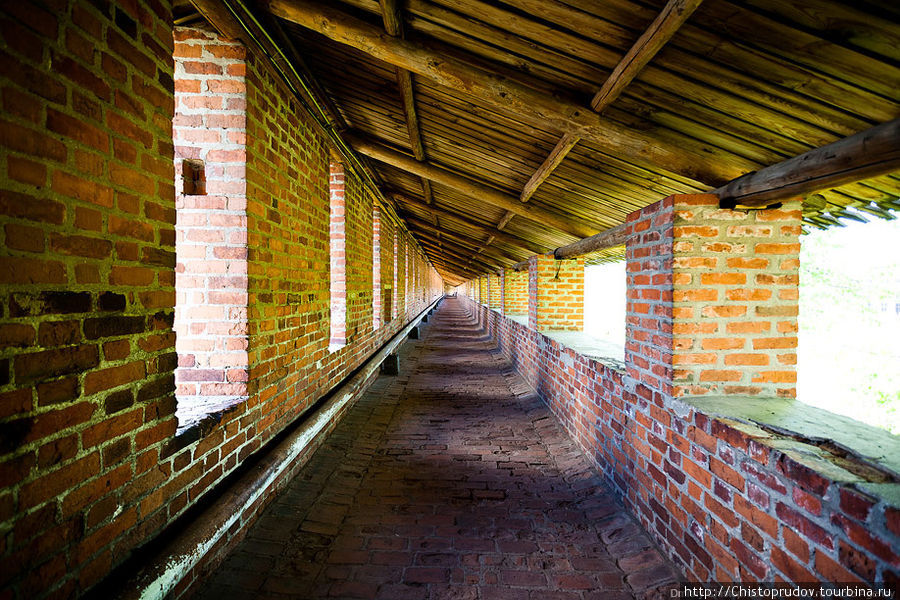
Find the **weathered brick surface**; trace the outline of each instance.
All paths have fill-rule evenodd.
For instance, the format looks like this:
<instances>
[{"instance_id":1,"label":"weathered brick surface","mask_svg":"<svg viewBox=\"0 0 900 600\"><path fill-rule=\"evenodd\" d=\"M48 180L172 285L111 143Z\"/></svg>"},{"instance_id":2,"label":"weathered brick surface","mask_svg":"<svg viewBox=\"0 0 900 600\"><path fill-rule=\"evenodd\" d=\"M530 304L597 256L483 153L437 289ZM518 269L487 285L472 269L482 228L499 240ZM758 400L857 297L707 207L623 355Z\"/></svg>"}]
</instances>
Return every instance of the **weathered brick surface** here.
<instances>
[{"instance_id":1,"label":"weathered brick surface","mask_svg":"<svg viewBox=\"0 0 900 600\"><path fill-rule=\"evenodd\" d=\"M584 258L558 261L552 255L534 255L529 259L528 282L528 304L529 326L537 331L564 330L582 331L584 324Z\"/></svg>"},{"instance_id":2,"label":"weathered brick surface","mask_svg":"<svg viewBox=\"0 0 900 600\"><path fill-rule=\"evenodd\" d=\"M496 275L490 275L486 278L488 279L489 296L489 300L488 304L490 308L497 310L501 310L502 306L502 286L500 276Z\"/></svg>"},{"instance_id":3,"label":"weathered brick surface","mask_svg":"<svg viewBox=\"0 0 900 600\"><path fill-rule=\"evenodd\" d=\"M3 62L0 87L4 109L0 230L5 243L0 265L3 300L0 329L0 596L13 598L74 597L84 592L191 506L344 377L442 291L441 281L413 246L415 284L401 289L403 309L373 332L372 199L354 176L347 179L347 251L360 259L348 267L348 344L339 352L328 355L328 178L326 145L260 60L209 32L173 28L170 2L140 1L113 4L72 0L54 3L52 10L32 2L4 3L0 10ZM175 369L181 392L247 398L176 439ZM205 161L205 195L183 194L183 158ZM179 299L186 301L177 326L185 335L176 354L173 326L176 297L176 242ZM409 236L391 212L380 206L385 235ZM382 280L393 280L393 253L383 248ZM240 520L245 526L257 512L251 511Z\"/></svg>"},{"instance_id":4,"label":"weathered brick surface","mask_svg":"<svg viewBox=\"0 0 900 600\"><path fill-rule=\"evenodd\" d=\"M854 487L862 477L837 467L842 460L812 445L803 445L772 432L700 412L679 399L692 394L747 395L794 397L797 261L800 211L794 202L781 209L749 212L719 210L714 196L673 196L632 214L627 221L632 231L626 248L628 281L626 370L617 371L566 348L536 331L462 299L528 383L535 387L568 432L588 454L632 512L689 578L699 581L859 581L870 583L898 580L900 545L897 508Z\"/></svg>"},{"instance_id":5,"label":"weathered brick surface","mask_svg":"<svg viewBox=\"0 0 900 600\"><path fill-rule=\"evenodd\" d=\"M223 409L247 399L248 363L247 285L246 144L246 51L241 45L200 29L178 27L175 32L175 90L176 110L173 125L175 156L177 224L176 229L176 301L175 326L179 364L176 375L179 420L182 427L195 422L211 411ZM206 186L194 191L184 180L185 160L202 161Z\"/></svg>"},{"instance_id":6,"label":"weathered brick surface","mask_svg":"<svg viewBox=\"0 0 900 600\"><path fill-rule=\"evenodd\" d=\"M534 597L589 598L641 598L667 592L659 590L678 575L606 489L589 463L529 387L513 371L465 313L460 300L448 299L425 328L425 338L402 347L400 377L381 378L348 414L307 465L263 515L218 571L209 574L198 598L245 597L286 594L296 597L447 598Z\"/></svg>"},{"instance_id":7,"label":"weathered brick surface","mask_svg":"<svg viewBox=\"0 0 900 600\"><path fill-rule=\"evenodd\" d=\"M501 277L501 283L503 295L502 306L503 304L503 314L522 315L528 315L528 272L524 271L517 271L509 269L503 269Z\"/></svg>"},{"instance_id":8,"label":"weathered brick surface","mask_svg":"<svg viewBox=\"0 0 900 600\"><path fill-rule=\"evenodd\" d=\"M50 591L57 597L72 597L92 584L140 539L137 506L125 497L134 472L134 457L148 431L174 432L174 332L175 201L172 162L173 71L170 3L137 1L115 5L72 0L53 3L14 2L0 6L2 129L0 228L5 241L0 264L3 307L0 326L0 480L0 591L3 597L38 598Z\"/></svg>"}]
</instances>

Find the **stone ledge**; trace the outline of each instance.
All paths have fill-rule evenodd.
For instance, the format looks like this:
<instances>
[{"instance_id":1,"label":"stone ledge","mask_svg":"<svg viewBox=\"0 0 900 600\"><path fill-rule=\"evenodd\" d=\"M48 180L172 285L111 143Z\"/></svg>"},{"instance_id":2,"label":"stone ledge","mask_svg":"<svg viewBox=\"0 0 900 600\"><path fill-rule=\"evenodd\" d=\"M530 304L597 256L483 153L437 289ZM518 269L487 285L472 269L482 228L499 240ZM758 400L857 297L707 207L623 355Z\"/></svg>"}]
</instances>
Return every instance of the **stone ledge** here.
<instances>
[{"instance_id":1,"label":"stone ledge","mask_svg":"<svg viewBox=\"0 0 900 600\"><path fill-rule=\"evenodd\" d=\"M715 418L743 435L782 453L833 481L851 485L878 497L893 506L900 506L900 437L861 422L789 399L772 397L728 396L689 396L676 399L692 408Z\"/></svg>"}]
</instances>

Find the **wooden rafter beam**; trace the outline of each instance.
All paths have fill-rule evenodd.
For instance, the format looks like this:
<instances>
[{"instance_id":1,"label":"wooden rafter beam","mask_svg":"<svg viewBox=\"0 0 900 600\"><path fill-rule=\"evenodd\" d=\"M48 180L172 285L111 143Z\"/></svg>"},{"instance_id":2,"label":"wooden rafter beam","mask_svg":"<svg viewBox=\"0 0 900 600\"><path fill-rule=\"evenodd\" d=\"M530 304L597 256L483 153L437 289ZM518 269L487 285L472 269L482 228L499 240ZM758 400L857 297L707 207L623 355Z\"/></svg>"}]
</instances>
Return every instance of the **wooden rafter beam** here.
<instances>
[{"instance_id":1,"label":"wooden rafter beam","mask_svg":"<svg viewBox=\"0 0 900 600\"><path fill-rule=\"evenodd\" d=\"M406 222L416 228L418 233L429 237L432 241L450 245L471 252L479 253L484 256L500 262L518 262L522 257L512 255L490 246L487 242L469 239L438 229L426 222L412 217L407 217Z\"/></svg>"},{"instance_id":2,"label":"wooden rafter beam","mask_svg":"<svg viewBox=\"0 0 900 600\"><path fill-rule=\"evenodd\" d=\"M483 268L479 269L468 265L465 261L465 259L458 259L453 255L441 254L431 257L435 262L444 265L446 268L454 270L458 273L466 275L470 277L485 273L491 269Z\"/></svg>"},{"instance_id":3,"label":"wooden rafter beam","mask_svg":"<svg viewBox=\"0 0 900 600\"><path fill-rule=\"evenodd\" d=\"M219 0L191 0L191 3L204 18L223 35L228 38L235 39L241 39L244 35L244 31L242 27L225 5Z\"/></svg>"},{"instance_id":4,"label":"wooden rafter beam","mask_svg":"<svg viewBox=\"0 0 900 600\"><path fill-rule=\"evenodd\" d=\"M421 44L385 36L382 30L323 3L307 0L265 0L270 11L275 15L317 32L337 42L350 46L395 66L401 67L446 86L489 102L500 109L546 126L590 140L605 152L687 178L702 187L715 187L757 167L753 162L686 138L675 144L646 132L638 132L589 110L575 102L541 92L526 85L434 51Z\"/></svg>"},{"instance_id":5,"label":"wooden rafter beam","mask_svg":"<svg viewBox=\"0 0 900 600\"><path fill-rule=\"evenodd\" d=\"M509 211L540 224L551 227L561 232L578 237L584 237L597 233L598 229L586 225L581 220L556 214L538 207L521 205L516 198L487 185L462 176L430 163L420 162L409 156L357 136L350 136L346 138L356 152L405 171L427 178L432 181L451 187L473 198Z\"/></svg>"},{"instance_id":6,"label":"wooden rafter beam","mask_svg":"<svg viewBox=\"0 0 900 600\"><path fill-rule=\"evenodd\" d=\"M495 270L502 267L501 262L463 247L445 243L440 249L443 255L457 259L465 264L484 269L491 270ZM420 230L420 243L438 250L437 245L430 236L423 234Z\"/></svg>"},{"instance_id":7,"label":"wooden rafter beam","mask_svg":"<svg viewBox=\"0 0 900 600\"><path fill-rule=\"evenodd\" d=\"M558 248L554 251L554 255L557 260L567 259L585 255L596 251L621 245L626 243L628 236L628 228L627 224L622 224L571 244Z\"/></svg>"},{"instance_id":8,"label":"wooden rafter beam","mask_svg":"<svg viewBox=\"0 0 900 600\"><path fill-rule=\"evenodd\" d=\"M900 170L900 119L896 119L738 178L715 190L723 205L755 207L765 206L793 197L802 197L824 189L836 187L869 178L884 175Z\"/></svg>"},{"instance_id":9,"label":"wooden rafter beam","mask_svg":"<svg viewBox=\"0 0 900 600\"><path fill-rule=\"evenodd\" d=\"M513 247L522 249L531 253L544 253L548 248L511 235L498 229L477 222L435 205L428 205L418 200L399 194L393 194L392 197L398 202L427 211L440 218L478 232L484 235L493 235L499 241Z\"/></svg>"},{"instance_id":10,"label":"wooden rafter beam","mask_svg":"<svg viewBox=\"0 0 900 600\"><path fill-rule=\"evenodd\" d=\"M399 89L411 147L416 160L423 161L427 160L422 139L418 116L415 104L415 95L412 74L407 70L401 67L397 67L396 78ZM403 23L400 3L396 0L381 0L382 16L385 30L391 37L403 38ZM420 178L426 203L431 204L433 200L433 193L430 181L424 178Z\"/></svg>"},{"instance_id":11,"label":"wooden rafter beam","mask_svg":"<svg viewBox=\"0 0 900 600\"><path fill-rule=\"evenodd\" d=\"M703 0L670 0L663 9L616 66L592 100L591 106L598 114L615 101L643 68L672 37L700 4ZM544 161L536 170L524 187L520 196L521 202L527 202L541 185L552 173L580 140L579 136L567 132L559 141Z\"/></svg>"}]
</instances>

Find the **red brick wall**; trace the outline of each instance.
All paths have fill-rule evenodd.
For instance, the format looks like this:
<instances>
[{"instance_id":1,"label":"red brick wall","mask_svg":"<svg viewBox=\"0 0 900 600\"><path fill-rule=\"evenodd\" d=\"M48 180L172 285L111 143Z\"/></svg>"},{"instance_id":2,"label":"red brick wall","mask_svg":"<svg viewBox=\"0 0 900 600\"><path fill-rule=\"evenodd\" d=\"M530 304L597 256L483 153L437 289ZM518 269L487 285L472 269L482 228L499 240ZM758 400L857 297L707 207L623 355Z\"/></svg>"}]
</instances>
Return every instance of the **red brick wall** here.
<instances>
[{"instance_id":1,"label":"red brick wall","mask_svg":"<svg viewBox=\"0 0 900 600\"><path fill-rule=\"evenodd\" d=\"M246 212L246 53L241 45L200 29L178 27L175 32L175 90L176 110L173 126L175 147L176 227L176 293L175 327L179 365L176 373L179 425L184 428L211 412L224 409L247 398L248 363L247 346L247 235ZM185 194L182 169L185 159L203 161L206 182L203 194Z\"/></svg>"},{"instance_id":2,"label":"red brick wall","mask_svg":"<svg viewBox=\"0 0 900 600\"><path fill-rule=\"evenodd\" d=\"M528 315L528 281L529 277L527 271L517 271L506 268L503 272L503 314L524 315Z\"/></svg>"},{"instance_id":3,"label":"red brick wall","mask_svg":"<svg viewBox=\"0 0 900 600\"><path fill-rule=\"evenodd\" d=\"M376 205L373 209L373 264L372 271L373 283L372 287L373 299L372 303L373 315L373 326L376 330L380 327L383 319L383 305L382 301L383 295L382 287L381 232L381 211Z\"/></svg>"},{"instance_id":4,"label":"red brick wall","mask_svg":"<svg viewBox=\"0 0 900 600\"><path fill-rule=\"evenodd\" d=\"M247 351L247 399L176 437L174 308L176 261L173 119L175 115L172 18L169 4L140 1L117 5L73 0L49 11L28 2L3 3L0 27L5 58L0 87L4 179L0 207L4 251L0 259L0 278L4 286L0 335L0 597L72 597L90 588L141 545L154 537L359 364L406 322L399 317L372 334L372 202L354 176L348 176L348 251L360 257L360 266L350 270L348 323L356 328L344 350L328 355L328 203L326 146L287 94L254 56L239 64L240 49L219 40L180 39L183 64L207 76L210 94L201 103L186 69L178 84L183 119L175 123L180 151L206 153L209 208L180 197L185 215L204 213L205 223L184 221L184 248L195 234L221 222L223 238L201 243L211 266L246 264L247 275L214 284L206 271L196 273L208 280L195 289L212 303L215 284L232 293L244 286L248 298L221 298L239 329L215 332L226 350ZM203 109L200 120L188 126L188 98ZM246 141L234 113L246 103ZM227 536L232 540L255 515L251 510ZM426 278L429 302L443 290ZM223 542L207 560L215 561L228 544ZM245 68L245 98L236 83ZM246 174L239 168L246 144ZM411 312L425 303L409 301Z\"/></svg>"},{"instance_id":5,"label":"red brick wall","mask_svg":"<svg viewBox=\"0 0 900 600\"><path fill-rule=\"evenodd\" d=\"M499 275L490 275L486 278L488 279L489 297L489 307L495 309L500 310L502 307L502 288Z\"/></svg>"},{"instance_id":6,"label":"red brick wall","mask_svg":"<svg viewBox=\"0 0 900 600\"><path fill-rule=\"evenodd\" d=\"M791 396L791 377L765 375L771 369L792 372L789 355L794 353L795 257L799 206L757 212L719 211L712 196L673 196L629 216L632 233L627 245L628 297L626 370L621 372L579 354L532 330L469 301L469 307L528 382L533 385L645 527L693 581L750 581L897 582L900 569L900 507L859 487L864 479L837 456L787 436L705 413L680 400L686 393ZM768 364L727 364L741 376L728 382L705 379L706 362L683 369L678 357L696 352L697 347L715 354L715 367L751 348L770 359ZM735 341L704 349L704 341L729 338L735 323L756 323L740 349ZM678 291L713 289L708 305ZM744 290L769 290L773 293L748 295ZM723 272L748 276L705 277ZM745 312L718 309L744 305ZM730 252L723 254L721 244L731 244Z\"/></svg>"},{"instance_id":7,"label":"red brick wall","mask_svg":"<svg viewBox=\"0 0 900 600\"><path fill-rule=\"evenodd\" d=\"M801 212L798 206L787 209L744 212L719 210L718 205L707 196L676 196L674 209L673 256L676 278L673 282L675 321L674 341L675 396L712 393L764 395L796 397L797 330Z\"/></svg>"},{"instance_id":8,"label":"red brick wall","mask_svg":"<svg viewBox=\"0 0 900 600\"><path fill-rule=\"evenodd\" d=\"M584 258L558 261L551 255L534 255L529 259L528 302L529 325L538 331L559 330L583 331L584 323L583 313L584 309Z\"/></svg>"},{"instance_id":9,"label":"red brick wall","mask_svg":"<svg viewBox=\"0 0 900 600\"><path fill-rule=\"evenodd\" d=\"M4 244L0 264L3 309L0 324L0 586L2 597L37 598L50 588L57 597L69 597L93 584L154 527L142 503L141 476L156 469L159 444L175 432L173 306L174 302L175 220L172 157L173 78L171 15L168 3L136 1L117 5L72 0L39 5L28 1L4 2L0 8L2 128L0 219Z\"/></svg>"}]
</instances>

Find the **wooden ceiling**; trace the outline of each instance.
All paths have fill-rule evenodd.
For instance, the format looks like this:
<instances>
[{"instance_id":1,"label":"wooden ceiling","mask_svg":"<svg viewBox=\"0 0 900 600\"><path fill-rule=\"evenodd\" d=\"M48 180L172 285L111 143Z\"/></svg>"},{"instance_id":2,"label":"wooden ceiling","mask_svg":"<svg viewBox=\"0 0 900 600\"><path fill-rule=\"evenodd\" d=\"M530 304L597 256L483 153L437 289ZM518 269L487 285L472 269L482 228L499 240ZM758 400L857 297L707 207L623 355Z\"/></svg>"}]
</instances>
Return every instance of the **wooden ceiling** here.
<instances>
[{"instance_id":1,"label":"wooden ceiling","mask_svg":"<svg viewBox=\"0 0 900 600\"><path fill-rule=\"evenodd\" d=\"M346 0L342 1L266 0L250 7L282 17L268 22L281 29L328 101L343 138L368 162L384 195L392 199L433 263L453 282L556 248L621 223L630 212L671 194L713 190L735 178L898 118L900 111L900 5L896 1L764 0L537 0ZM900 172L895 172L805 194L804 215L807 226L825 227L859 215L892 218L891 209L900 209Z\"/></svg>"}]
</instances>

